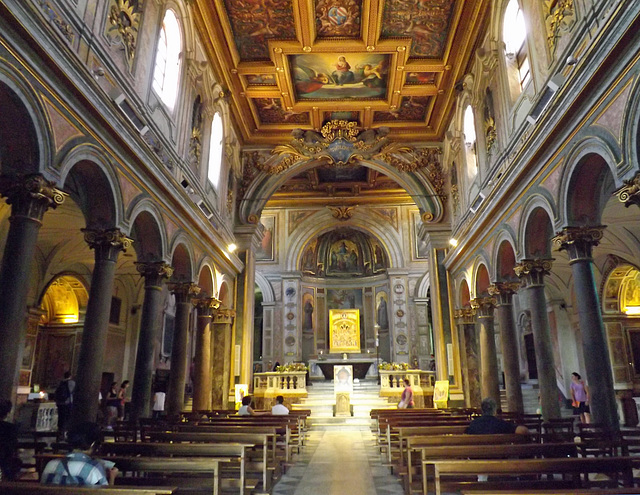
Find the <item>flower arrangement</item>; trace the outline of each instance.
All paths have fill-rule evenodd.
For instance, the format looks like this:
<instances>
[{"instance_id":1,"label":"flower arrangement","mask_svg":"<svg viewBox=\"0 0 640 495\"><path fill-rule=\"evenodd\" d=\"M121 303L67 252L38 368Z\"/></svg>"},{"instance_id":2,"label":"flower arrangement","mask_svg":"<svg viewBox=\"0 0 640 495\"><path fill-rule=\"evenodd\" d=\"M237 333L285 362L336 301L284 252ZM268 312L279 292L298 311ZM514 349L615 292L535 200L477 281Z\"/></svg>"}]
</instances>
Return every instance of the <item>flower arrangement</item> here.
<instances>
[{"instance_id":1,"label":"flower arrangement","mask_svg":"<svg viewBox=\"0 0 640 495\"><path fill-rule=\"evenodd\" d=\"M410 365L407 363L388 363L383 361L383 362L378 365L378 369L380 370L387 371L405 371L411 369Z\"/></svg>"},{"instance_id":2,"label":"flower arrangement","mask_svg":"<svg viewBox=\"0 0 640 495\"><path fill-rule=\"evenodd\" d=\"M307 370L307 366L303 363L288 363L290 364L281 365L276 368L276 371L284 373L285 372L306 372Z\"/></svg>"}]
</instances>

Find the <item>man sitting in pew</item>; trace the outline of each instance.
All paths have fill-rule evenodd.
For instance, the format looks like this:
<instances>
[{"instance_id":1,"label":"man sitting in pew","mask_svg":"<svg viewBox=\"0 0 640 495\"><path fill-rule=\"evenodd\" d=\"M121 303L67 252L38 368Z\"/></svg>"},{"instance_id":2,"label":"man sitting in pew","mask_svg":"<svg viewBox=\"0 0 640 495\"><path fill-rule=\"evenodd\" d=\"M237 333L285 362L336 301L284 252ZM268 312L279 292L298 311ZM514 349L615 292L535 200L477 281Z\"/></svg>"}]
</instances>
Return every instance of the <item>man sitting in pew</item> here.
<instances>
[{"instance_id":1,"label":"man sitting in pew","mask_svg":"<svg viewBox=\"0 0 640 495\"><path fill-rule=\"evenodd\" d=\"M97 424L89 422L82 422L72 427L68 435L68 440L73 450L66 457L49 461L42 474L41 483L51 485L83 486L90 485L113 485L118 472L111 461L105 461L91 457L101 441L101 431Z\"/></svg>"},{"instance_id":2,"label":"man sitting in pew","mask_svg":"<svg viewBox=\"0 0 640 495\"><path fill-rule=\"evenodd\" d=\"M508 422L496 417L497 409L497 402L492 398L484 398L481 404L482 415L472 420L465 432L469 434L529 434L528 428L522 425L518 425Z\"/></svg>"},{"instance_id":3,"label":"man sitting in pew","mask_svg":"<svg viewBox=\"0 0 640 495\"><path fill-rule=\"evenodd\" d=\"M284 398L281 394L276 397L276 404L272 407L271 412L272 415L288 415L289 413L289 409L285 406L284 405Z\"/></svg>"}]
</instances>

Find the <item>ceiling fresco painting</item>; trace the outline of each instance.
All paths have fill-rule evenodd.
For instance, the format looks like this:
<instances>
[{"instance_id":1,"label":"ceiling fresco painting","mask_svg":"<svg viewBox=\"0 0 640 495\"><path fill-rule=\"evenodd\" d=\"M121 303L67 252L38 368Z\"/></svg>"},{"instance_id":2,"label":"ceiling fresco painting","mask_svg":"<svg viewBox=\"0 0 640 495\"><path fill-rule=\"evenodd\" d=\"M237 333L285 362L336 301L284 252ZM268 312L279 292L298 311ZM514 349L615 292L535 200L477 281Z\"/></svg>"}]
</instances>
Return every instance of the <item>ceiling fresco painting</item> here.
<instances>
[{"instance_id":1,"label":"ceiling fresco painting","mask_svg":"<svg viewBox=\"0 0 640 495\"><path fill-rule=\"evenodd\" d=\"M415 85L428 84L432 85L436 83L436 72L410 72L406 74L406 78L405 83L408 85Z\"/></svg>"},{"instance_id":2,"label":"ceiling fresco painting","mask_svg":"<svg viewBox=\"0 0 640 495\"><path fill-rule=\"evenodd\" d=\"M255 98L253 101L259 116L261 124L309 124L309 117L307 113L298 113L288 110L283 109L280 99L274 98Z\"/></svg>"},{"instance_id":3,"label":"ceiling fresco painting","mask_svg":"<svg viewBox=\"0 0 640 495\"><path fill-rule=\"evenodd\" d=\"M362 0L316 0L316 25L318 36L323 37L354 38L360 36L361 26L361 12Z\"/></svg>"},{"instance_id":4,"label":"ceiling fresco painting","mask_svg":"<svg viewBox=\"0 0 640 495\"><path fill-rule=\"evenodd\" d=\"M410 36L414 39L411 48L411 56L422 58L442 58L445 49L455 0L386 0L384 10L382 36L392 38L397 37Z\"/></svg>"},{"instance_id":5,"label":"ceiling fresco painting","mask_svg":"<svg viewBox=\"0 0 640 495\"><path fill-rule=\"evenodd\" d=\"M232 27L235 44L241 59L246 60L262 60L269 59L268 40L275 39L296 39L293 15L292 0L224 0L225 5Z\"/></svg>"},{"instance_id":6,"label":"ceiling fresco painting","mask_svg":"<svg viewBox=\"0 0 640 495\"><path fill-rule=\"evenodd\" d=\"M216 77L231 99L232 118L243 144L276 146L289 141L292 123L305 130L319 132L329 120L355 121L361 130L375 129L381 125L388 125L391 138L401 142L442 140L452 113L456 94L455 83L464 76L479 38L487 27L491 0L192 0L195 19L209 37L203 41L207 55L219 69Z\"/></svg>"},{"instance_id":7,"label":"ceiling fresco painting","mask_svg":"<svg viewBox=\"0 0 640 495\"><path fill-rule=\"evenodd\" d=\"M374 118L374 122L405 121L420 121L424 120L430 100L430 97L410 97L403 97L399 109L386 112L376 112Z\"/></svg>"},{"instance_id":8,"label":"ceiling fresco painting","mask_svg":"<svg viewBox=\"0 0 640 495\"><path fill-rule=\"evenodd\" d=\"M295 82L296 99L325 100L362 99L380 99L386 96L389 55L371 54L364 53L343 55L323 54L295 55L289 58L292 78Z\"/></svg>"}]
</instances>

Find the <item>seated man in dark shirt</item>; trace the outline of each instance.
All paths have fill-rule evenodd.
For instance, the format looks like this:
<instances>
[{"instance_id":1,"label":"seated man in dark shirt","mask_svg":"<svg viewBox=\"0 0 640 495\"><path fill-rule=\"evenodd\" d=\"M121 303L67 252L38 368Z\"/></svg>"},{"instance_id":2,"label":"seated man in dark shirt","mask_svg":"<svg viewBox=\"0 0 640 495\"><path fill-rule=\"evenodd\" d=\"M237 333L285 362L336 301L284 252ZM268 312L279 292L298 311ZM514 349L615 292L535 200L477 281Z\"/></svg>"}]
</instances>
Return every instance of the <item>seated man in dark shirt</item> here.
<instances>
[{"instance_id":1,"label":"seated man in dark shirt","mask_svg":"<svg viewBox=\"0 0 640 495\"><path fill-rule=\"evenodd\" d=\"M481 402L482 416L478 417L471 421L465 432L469 434L528 434L529 432L525 426L514 424L503 420L496 417L497 407L496 401L491 398L486 398Z\"/></svg>"}]
</instances>

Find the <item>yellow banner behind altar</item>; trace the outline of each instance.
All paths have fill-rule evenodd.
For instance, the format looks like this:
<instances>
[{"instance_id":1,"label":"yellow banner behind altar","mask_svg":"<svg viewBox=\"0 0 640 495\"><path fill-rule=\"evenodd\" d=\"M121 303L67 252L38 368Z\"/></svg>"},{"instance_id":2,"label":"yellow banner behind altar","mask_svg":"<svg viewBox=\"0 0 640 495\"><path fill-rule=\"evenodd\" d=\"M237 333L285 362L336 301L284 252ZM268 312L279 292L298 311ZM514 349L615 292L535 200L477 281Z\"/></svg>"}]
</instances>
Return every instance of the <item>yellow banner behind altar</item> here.
<instances>
[{"instance_id":1,"label":"yellow banner behind altar","mask_svg":"<svg viewBox=\"0 0 640 495\"><path fill-rule=\"evenodd\" d=\"M360 352L360 320L359 309L333 309L329 311L330 327L330 353L341 353Z\"/></svg>"}]
</instances>

